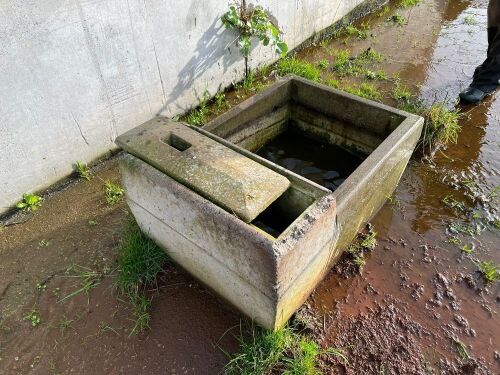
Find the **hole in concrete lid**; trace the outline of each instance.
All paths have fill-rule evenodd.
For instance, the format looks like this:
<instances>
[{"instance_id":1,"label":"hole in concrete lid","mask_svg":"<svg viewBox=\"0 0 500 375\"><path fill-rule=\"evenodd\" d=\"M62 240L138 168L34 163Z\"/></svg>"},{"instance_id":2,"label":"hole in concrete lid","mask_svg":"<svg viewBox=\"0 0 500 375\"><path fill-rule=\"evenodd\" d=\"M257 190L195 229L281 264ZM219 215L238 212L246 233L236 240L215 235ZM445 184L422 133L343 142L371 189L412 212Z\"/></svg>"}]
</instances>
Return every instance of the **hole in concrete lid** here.
<instances>
[{"instance_id":1,"label":"hole in concrete lid","mask_svg":"<svg viewBox=\"0 0 500 375\"><path fill-rule=\"evenodd\" d=\"M286 191L254 220L251 222L255 226L276 238L282 233L314 202L314 198L300 191L292 186Z\"/></svg>"},{"instance_id":2,"label":"hole in concrete lid","mask_svg":"<svg viewBox=\"0 0 500 375\"><path fill-rule=\"evenodd\" d=\"M181 152L186 150L190 148L192 146L190 143L178 136L173 133L170 133L169 136L164 139L163 142L176 149Z\"/></svg>"}]
</instances>

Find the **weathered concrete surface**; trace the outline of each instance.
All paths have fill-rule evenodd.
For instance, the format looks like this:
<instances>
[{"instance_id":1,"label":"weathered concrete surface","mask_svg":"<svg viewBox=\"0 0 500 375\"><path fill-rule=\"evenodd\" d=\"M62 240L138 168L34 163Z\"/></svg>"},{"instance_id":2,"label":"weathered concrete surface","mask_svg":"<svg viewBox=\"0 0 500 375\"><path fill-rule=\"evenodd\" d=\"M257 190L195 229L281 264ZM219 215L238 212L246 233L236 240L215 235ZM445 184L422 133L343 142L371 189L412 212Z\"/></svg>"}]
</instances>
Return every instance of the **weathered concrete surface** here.
<instances>
[{"instance_id":1,"label":"weathered concrete surface","mask_svg":"<svg viewBox=\"0 0 500 375\"><path fill-rule=\"evenodd\" d=\"M169 253L174 260L245 314L266 328L274 329L283 325L294 311L301 305L327 270L325 265L335 254L335 245L338 236L335 199L327 190L285 170L281 171L291 183L291 193L285 195L285 201L294 200L297 217L289 227L275 239L255 226L244 222L229 212L216 205L180 183L134 156L128 155L120 166L128 204L141 228ZM280 170L270 162L262 160L262 164ZM295 210L294 204L284 205ZM236 151L237 146L226 144Z\"/></svg>"},{"instance_id":2,"label":"weathered concrete surface","mask_svg":"<svg viewBox=\"0 0 500 375\"><path fill-rule=\"evenodd\" d=\"M339 238L336 244L337 248L327 267L333 263L354 237L358 231L378 210L394 190L419 139L424 119L417 116L319 84L293 76L288 76L207 124L203 129L253 151L256 150L277 135L291 127L323 142L336 144L368 155L365 160L345 181L339 188L332 193L337 203L337 217L339 228Z\"/></svg>"},{"instance_id":3,"label":"weathered concrete surface","mask_svg":"<svg viewBox=\"0 0 500 375\"><path fill-rule=\"evenodd\" d=\"M199 133L196 129L164 117L151 120L117 138L117 144L131 154L141 159L215 203L236 215L248 223L254 219L289 188L290 182L283 176Z\"/></svg>"},{"instance_id":4,"label":"weathered concrete surface","mask_svg":"<svg viewBox=\"0 0 500 375\"><path fill-rule=\"evenodd\" d=\"M243 77L243 61L234 42L235 34L222 28L218 18L227 10L228 2L212 0L165 1L115 0L87 1L78 0L71 2L60 0L32 1L6 0L0 6L0 213L20 199L22 193L42 189L71 173L73 163L78 160L88 162L113 148L115 137L157 115L173 115L195 105L207 89L211 94ZM294 48L342 18L361 4L381 2L377 0L305 0L298 2L271 0L255 1L268 10L276 19L290 48ZM257 47L251 52L251 67L277 59L272 47Z\"/></svg>"}]
</instances>

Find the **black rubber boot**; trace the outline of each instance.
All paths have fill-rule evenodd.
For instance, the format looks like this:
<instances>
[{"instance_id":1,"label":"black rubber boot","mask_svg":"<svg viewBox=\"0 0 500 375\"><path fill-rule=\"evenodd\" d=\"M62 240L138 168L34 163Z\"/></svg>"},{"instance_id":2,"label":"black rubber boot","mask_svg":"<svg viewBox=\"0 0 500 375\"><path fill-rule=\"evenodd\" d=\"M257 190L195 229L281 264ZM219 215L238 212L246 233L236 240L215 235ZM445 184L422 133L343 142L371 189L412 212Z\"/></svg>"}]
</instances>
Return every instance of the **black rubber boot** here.
<instances>
[{"instance_id":1,"label":"black rubber boot","mask_svg":"<svg viewBox=\"0 0 500 375\"><path fill-rule=\"evenodd\" d=\"M495 91L500 85L500 29L497 25L488 27L488 45L487 58L481 65L477 67L474 73L473 80L469 87L460 93L459 96L461 100L467 103L475 104L480 102L487 96ZM500 7L491 7L491 3L490 5L489 12L493 11L497 12Z\"/></svg>"},{"instance_id":2,"label":"black rubber boot","mask_svg":"<svg viewBox=\"0 0 500 375\"><path fill-rule=\"evenodd\" d=\"M471 104L476 104L480 102L487 96L492 93L490 92L486 92L471 86L468 87L468 88L462 91L459 95L461 101Z\"/></svg>"}]
</instances>

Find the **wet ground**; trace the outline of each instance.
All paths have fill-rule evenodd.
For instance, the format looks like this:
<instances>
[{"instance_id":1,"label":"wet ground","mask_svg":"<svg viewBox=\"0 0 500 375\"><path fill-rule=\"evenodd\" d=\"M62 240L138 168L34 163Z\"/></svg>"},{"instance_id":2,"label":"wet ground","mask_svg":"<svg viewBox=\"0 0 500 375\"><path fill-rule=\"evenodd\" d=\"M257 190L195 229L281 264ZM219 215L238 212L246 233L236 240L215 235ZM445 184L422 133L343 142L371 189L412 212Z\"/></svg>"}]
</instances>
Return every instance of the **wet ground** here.
<instances>
[{"instance_id":1,"label":"wet ground","mask_svg":"<svg viewBox=\"0 0 500 375\"><path fill-rule=\"evenodd\" d=\"M313 311L332 323L322 332L323 344L346 348L359 368L369 373L392 373L390 367L405 369L410 373L420 373L426 368L440 369L445 373L500 373L500 319L497 312L500 306L499 284L485 285L478 272L478 262L491 261L500 264L500 238L498 230L485 228L485 223L498 212L498 197L491 193L500 183L500 102L498 94L476 107L460 107L465 114L461 120L462 130L457 143L437 154L434 163L424 163L414 160L409 165L393 197L372 220L379 244L369 257L361 277L347 279L334 272L318 287L310 301ZM374 17L368 18L375 41L349 41L349 49L361 51L372 45L387 58L381 67L389 73L399 72L403 82L413 85L415 92L429 104L437 100L454 100L460 90L466 86L476 65L481 62L486 45L486 1L427 1L414 9L397 11L409 20L408 26L402 28L390 26ZM464 205L450 209L442 200L448 196ZM306 54L316 59L323 58L324 49L318 48ZM478 361L460 358L460 342L465 345L468 355ZM399 356L380 351L380 345L400 350ZM406 324L392 317L395 308L401 319L411 323L412 328L407 332ZM456 234L456 229L472 228L473 234ZM366 337L354 349L350 347L358 336ZM376 351L368 345L367 340L381 343ZM409 362L418 363L412 370L402 365ZM414 355L415 345L420 347L421 358ZM453 235L460 242L454 244L447 242ZM470 255L461 250L465 247L472 250ZM392 331L393 339L384 333ZM407 337L400 343L400 334Z\"/></svg>"},{"instance_id":2,"label":"wet ground","mask_svg":"<svg viewBox=\"0 0 500 375\"><path fill-rule=\"evenodd\" d=\"M362 274L355 277L332 271L305 304L302 314L311 318L311 334L325 346L343 348L349 361L347 366L334 357L324 358L322 372L334 374L389 374L393 373L500 374L500 282L486 285L478 271L478 263L484 261L500 262L500 235L487 223L498 211L499 196L491 193L500 183L500 93L476 107L463 107L462 130L457 144L437 153L434 162L411 161L394 195L371 221L378 238L378 246L367 254ZM102 165L93 181L79 181L46 198L42 207L32 215L11 217L0 230L0 374L142 374L179 373L218 374L227 360L221 348L232 352L238 345L227 330L238 325L241 317L175 266L169 265L160 281L160 291L153 298L151 331L137 336L129 336L132 325L128 303L119 300L112 286L113 274L116 270L116 252L129 218L123 203L109 208L103 201L103 180L119 180L115 158ZM469 80L475 66L482 60L486 45L486 1L460 1L426 0L415 8L391 9L381 16L375 15L364 19L372 35L366 39L342 38L302 51L298 56L312 62L331 58L331 49L347 48L355 54L372 47L386 57L372 69L383 69L390 78L395 73L429 104L437 100L453 100ZM61 302L57 302L81 286L67 271L73 264L88 267L102 275L96 289ZM402 27L385 21L397 12L409 21ZM25 318L33 311L40 321L35 327ZM389 82L375 82L386 94L393 85ZM243 99L233 94L233 102ZM388 96L382 101L392 104Z\"/></svg>"}]
</instances>

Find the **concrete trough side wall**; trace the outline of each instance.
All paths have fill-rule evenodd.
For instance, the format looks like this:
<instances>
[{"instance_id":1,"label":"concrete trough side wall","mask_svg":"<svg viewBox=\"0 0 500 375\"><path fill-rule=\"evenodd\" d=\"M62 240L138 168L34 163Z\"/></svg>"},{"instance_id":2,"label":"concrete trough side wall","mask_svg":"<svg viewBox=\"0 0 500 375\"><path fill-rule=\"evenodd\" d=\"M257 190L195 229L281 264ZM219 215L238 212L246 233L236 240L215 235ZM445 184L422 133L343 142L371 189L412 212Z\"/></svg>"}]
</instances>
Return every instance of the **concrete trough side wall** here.
<instances>
[{"instance_id":1,"label":"concrete trough side wall","mask_svg":"<svg viewBox=\"0 0 500 375\"><path fill-rule=\"evenodd\" d=\"M227 10L228 2L216 0L191 0L179 2L171 0L111 0L67 2L63 0L31 1L6 0L0 7L0 213L12 206L24 193L43 189L71 173L73 164L78 160L88 162L113 149L115 137L159 114L170 116L184 111L197 104L206 90L212 94L243 77L243 61L234 43L235 34L222 28L219 18ZM275 17L290 48L294 48L339 20L348 13L359 14L369 4L379 4L380 0L304 0L300 2L269 0L255 0ZM271 47L259 47L252 50L251 61L252 68L278 58Z\"/></svg>"}]
</instances>

